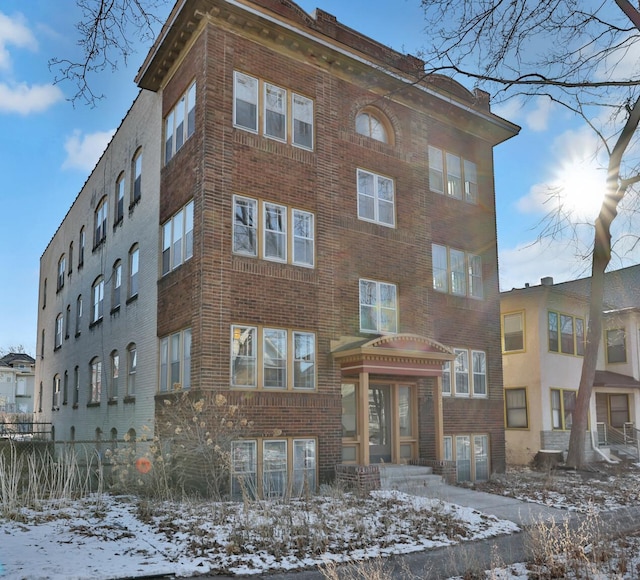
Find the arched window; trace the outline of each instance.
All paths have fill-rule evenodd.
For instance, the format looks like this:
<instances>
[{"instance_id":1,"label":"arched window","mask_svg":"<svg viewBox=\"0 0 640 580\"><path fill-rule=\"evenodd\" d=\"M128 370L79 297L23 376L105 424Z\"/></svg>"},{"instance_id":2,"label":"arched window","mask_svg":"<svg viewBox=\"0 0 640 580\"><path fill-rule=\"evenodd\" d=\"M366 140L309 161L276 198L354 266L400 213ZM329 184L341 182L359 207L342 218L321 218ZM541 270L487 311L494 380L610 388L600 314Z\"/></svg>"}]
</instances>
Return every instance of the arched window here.
<instances>
[{"instance_id":1,"label":"arched window","mask_svg":"<svg viewBox=\"0 0 640 580\"><path fill-rule=\"evenodd\" d=\"M113 401L117 400L118 394L118 389L120 361L118 351L114 350L111 354L110 358L111 360L111 370L110 377L111 379L109 389L109 400Z\"/></svg>"},{"instance_id":2,"label":"arched window","mask_svg":"<svg viewBox=\"0 0 640 580\"><path fill-rule=\"evenodd\" d=\"M68 263L68 274L71 275L73 268L73 257L74 245L72 241L69 246Z\"/></svg>"},{"instance_id":3,"label":"arched window","mask_svg":"<svg viewBox=\"0 0 640 580\"><path fill-rule=\"evenodd\" d=\"M112 312L120 306L121 302L122 269L122 264L120 260L117 260L114 264L112 274L112 295L111 310Z\"/></svg>"},{"instance_id":4,"label":"arched window","mask_svg":"<svg viewBox=\"0 0 640 580\"><path fill-rule=\"evenodd\" d=\"M133 181L132 184L130 205L132 206L140 200L141 196L142 160L142 150L140 147L133 156L132 163L132 177Z\"/></svg>"},{"instance_id":5,"label":"arched window","mask_svg":"<svg viewBox=\"0 0 640 580\"><path fill-rule=\"evenodd\" d=\"M58 291L62 289L64 285L66 266L66 258L64 254L60 258L58 262L57 277L57 284L56 289Z\"/></svg>"},{"instance_id":6,"label":"arched window","mask_svg":"<svg viewBox=\"0 0 640 580\"><path fill-rule=\"evenodd\" d=\"M116 428L112 428L110 432L110 446L109 446L112 452L115 452L117 448L118 437L118 433Z\"/></svg>"},{"instance_id":7,"label":"arched window","mask_svg":"<svg viewBox=\"0 0 640 580\"><path fill-rule=\"evenodd\" d=\"M75 332L76 336L80 335L81 331L81 327L83 312L83 302L82 295L79 295L76 302L76 317Z\"/></svg>"},{"instance_id":8,"label":"arched window","mask_svg":"<svg viewBox=\"0 0 640 580\"><path fill-rule=\"evenodd\" d=\"M68 371L65 370L64 374L62 404L67 406L68 402L68 381L69 377L68 375Z\"/></svg>"},{"instance_id":9,"label":"arched window","mask_svg":"<svg viewBox=\"0 0 640 580\"><path fill-rule=\"evenodd\" d=\"M73 442L75 441L76 431L76 430L75 426L71 426L70 429L70 441Z\"/></svg>"},{"instance_id":10,"label":"arched window","mask_svg":"<svg viewBox=\"0 0 640 580\"><path fill-rule=\"evenodd\" d=\"M138 277L139 267L139 251L138 244L136 244L130 249L129 256L128 288L128 297L131 298L137 296L139 288L139 281Z\"/></svg>"},{"instance_id":11,"label":"arched window","mask_svg":"<svg viewBox=\"0 0 640 580\"><path fill-rule=\"evenodd\" d=\"M92 286L92 311L91 322L95 323L102 320L104 312L104 278L100 275L94 282Z\"/></svg>"},{"instance_id":12,"label":"arched window","mask_svg":"<svg viewBox=\"0 0 640 580\"><path fill-rule=\"evenodd\" d=\"M64 321L64 317L62 313L59 313L56 318L55 329L55 338L54 349L59 349L62 345L63 329Z\"/></svg>"},{"instance_id":13,"label":"arched window","mask_svg":"<svg viewBox=\"0 0 640 580\"><path fill-rule=\"evenodd\" d=\"M74 408L77 408L79 401L80 381L79 366L75 366L74 370L73 405ZM74 432L75 434L75 429Z\"/></svg>"},{"instance_id":14,"label":"arched window","mask_svg":"<svg viewBox=\"0 0 640 580\"><path fill-rule=\"evenodd\" d=\"M136 388L137 359L137 349L136 344L132 343L127 348L127 383L126 392L127 396L135 396Z\"/></svg>"},{"instance_id":15,"label":"arched window","mask_svg":"<svg viewBox=\"0 0 640 580\"><path fill-rule=\"evenodd\" d=\"M85 241L86 236L85 235L85 229L83 226L80 230L79 239L78 263L79 270L83 265L84 261Z\"/></svg>"},{"instance_id":16,"label":"arched window","mask_svg":"<svg viewBox=\"0 0 640 580\"><path fill-rule=\"evenodd\" d=\"M134 453L136 449L136 433L135 429L131 428L130 428L124 438L124 439L128 444L130 448Z\"/></svg>"},{"instance_id":17,"label":"arched window","mask_svg":"<svg viewBox=\"0 0 640 580\"><path fill-rule=\"evenodd\" d=\"M91 390L90 403L100 403L102 387L102 363L98 357L95 357L90 364Z\"/></svg>"},{"instance_id":18,"label":"arched window","mask_svg":"<svg viewBox=\"0 0 640 580\"><path fill-rule=\"evenodd\" d=\"M60 377L57 373L53 379L53 393L52 406L52 410L58 410L60 405Z\"/></svg>"},{"instance_id":19,"label":"arched window","mask_svg":"<svg viewBox=\"0 0 640 580\"><path fill-rule=\"evenodd\" d=\"M383 120L382 116L369 110L365 110L356 115L356 132L360 134L382 142L391 144L391 128L387 120Z\"/></svg>"},{"instance_id":20,"label":"arched window","mask_svg":"<svg viewBox=\"0 0 640 580\"><path fill-rule=\"evenodd\" d=\"M123 171L118 177L116 181L115 190L115 207L114 226L118 225L123 219L124 213L124 204L125 182L125 175Z\"/></svg>"},{"instance_id":21,"label":"arched window","mask_svg":"<svg viewBox=\"0 0 640 580\"><path fill-rule=\"evenodd\" d=\"M100 201L96 209L94 217L94 248L96 247L104 241L106 237L106 231L108 208L107 197L105 196Z\"/></svg>"}]
</instances>

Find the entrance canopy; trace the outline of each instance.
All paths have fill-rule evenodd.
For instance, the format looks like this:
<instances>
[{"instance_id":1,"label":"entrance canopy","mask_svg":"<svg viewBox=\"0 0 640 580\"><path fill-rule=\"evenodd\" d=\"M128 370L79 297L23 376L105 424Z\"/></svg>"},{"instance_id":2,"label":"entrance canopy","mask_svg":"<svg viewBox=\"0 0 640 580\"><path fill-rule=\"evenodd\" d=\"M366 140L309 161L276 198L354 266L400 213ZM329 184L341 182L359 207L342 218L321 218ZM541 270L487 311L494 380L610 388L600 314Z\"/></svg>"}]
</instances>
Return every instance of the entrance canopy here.
<instances>
[{"instance_id":1,"label":"entrance canopy","mask_svg":"<svg viewBox=\"0 0 640 580\"><path fill-rule=\"evenodd\" d=\"M351 341L344 339L332 351L333 358L340 362L343 376L355 376L361 373L389 375L401 375L417 377L433 377L442 375L442 366L445 362L455 360L455 355L453 350L432 339L418 335L410 334L384 335L373 339L359 339L355 338Z\"/></svg>"}]
</instances>

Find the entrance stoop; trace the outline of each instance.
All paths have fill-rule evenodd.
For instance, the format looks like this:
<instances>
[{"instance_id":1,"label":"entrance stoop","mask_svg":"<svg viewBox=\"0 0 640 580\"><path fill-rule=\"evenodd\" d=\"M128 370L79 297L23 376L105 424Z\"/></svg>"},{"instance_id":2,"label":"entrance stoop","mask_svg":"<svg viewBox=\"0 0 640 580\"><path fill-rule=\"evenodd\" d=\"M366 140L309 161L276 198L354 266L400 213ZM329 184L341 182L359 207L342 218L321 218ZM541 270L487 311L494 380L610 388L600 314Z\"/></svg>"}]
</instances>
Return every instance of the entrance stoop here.
<instances>
[{"instance_id":1,"label":"entrance stoop","mask_svg":"<svg viewBox=\"0 0 640 580\"><path fill-rule=\"evenodd\" d=\"M427 488L434 490L446 485L440 475L434 475L431 467L425 466L403 465L385 465L379 464L381 490L395 490L415 495L424 495Z\"/></svg>"}]
</instances>

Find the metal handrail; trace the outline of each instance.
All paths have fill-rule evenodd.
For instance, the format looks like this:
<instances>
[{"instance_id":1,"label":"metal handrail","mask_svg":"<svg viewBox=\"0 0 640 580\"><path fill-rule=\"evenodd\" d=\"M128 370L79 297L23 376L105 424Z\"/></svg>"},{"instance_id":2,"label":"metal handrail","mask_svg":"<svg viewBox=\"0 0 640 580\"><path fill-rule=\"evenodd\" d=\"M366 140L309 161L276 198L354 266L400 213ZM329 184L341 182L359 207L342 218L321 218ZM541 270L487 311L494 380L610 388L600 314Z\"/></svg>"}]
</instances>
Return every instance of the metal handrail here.
<instances>
[{"instance_id":1,"label":"metal handrail","mask_svg":"<svg viewBox=\"0 0 640 580\"><path fill-rule=\"evenodd\" d=\"M634 448L636 457L640 458L640 430L636 428L632 423L625 423L621 430L612 426L607 423L596 423L598 434L598 442L599 446L605 446L616 445Z\"/></svg>"}]
</instances>

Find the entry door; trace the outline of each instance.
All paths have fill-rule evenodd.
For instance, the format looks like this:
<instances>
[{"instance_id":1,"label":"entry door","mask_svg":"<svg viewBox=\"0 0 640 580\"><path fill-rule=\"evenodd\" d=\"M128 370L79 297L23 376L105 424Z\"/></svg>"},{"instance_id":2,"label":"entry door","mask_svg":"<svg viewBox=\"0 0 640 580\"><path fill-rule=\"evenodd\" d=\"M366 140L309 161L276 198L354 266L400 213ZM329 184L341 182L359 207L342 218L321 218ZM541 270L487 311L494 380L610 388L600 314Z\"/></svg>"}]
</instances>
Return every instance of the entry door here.
<instances>
[{"instance_id":1,"label":"entry door","mask_svg":"<svg viewBox=\"0 0 640 580\"><path fill-rule=\"evenodd\" d=\"M390 385L371 385L369 389L369 445L370 463L391 462L392 454L391 393Z\"/></svg>"}]
</instances>

